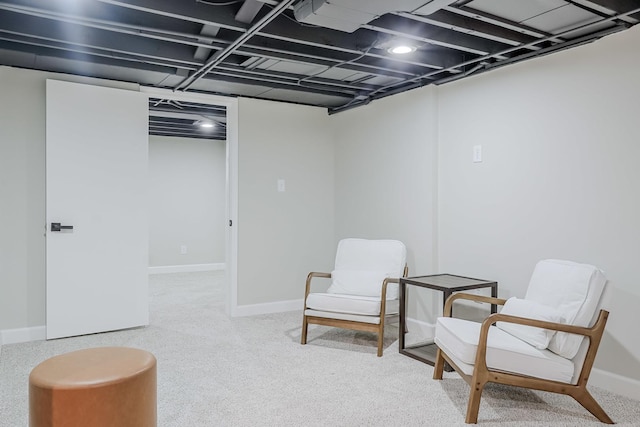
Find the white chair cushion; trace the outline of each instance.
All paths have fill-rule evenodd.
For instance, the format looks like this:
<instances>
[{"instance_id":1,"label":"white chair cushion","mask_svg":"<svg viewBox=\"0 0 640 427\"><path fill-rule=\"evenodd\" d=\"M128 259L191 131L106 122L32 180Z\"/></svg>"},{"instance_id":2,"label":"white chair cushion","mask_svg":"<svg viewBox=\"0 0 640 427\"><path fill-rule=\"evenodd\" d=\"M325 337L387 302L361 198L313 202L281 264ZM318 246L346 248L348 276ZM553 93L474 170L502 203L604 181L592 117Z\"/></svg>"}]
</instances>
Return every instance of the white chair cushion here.
<instances>
[{"instance_id":1,"label":"white chair cushion","mask_svg":"<svg viewBox=\"0 0 640 427\"><path fill-rule=\"evenodd\" d=\"M515 316L557 323L564 323L564 319L563 314L554 308L539 303L534 301L524 300L513 297L508 299L501 311L502 314ZM496 322L497 327L539 349L546 349L556 331L552 330L506 322Z\"/></svg>"},{"instance_id":2,"label":"white chair cushion","mask_svg":"<svg viewBox=\"0 0 640 427\"><path fill-rule=\"evenodd\" d=\"M544 260L538 262L532 275L525 299L553 307L562 313L567 324L588 327L593 318L606 283L606 278L601 270L591 265L559 260ZM572 359L576 354L584 337L579 335L557 332L551 339L548 349L568 359Z\"/></svg>"},{"instance_id":3,"label":"white chair cushion","mask_svg":"<svg viewBox=\"0 0 640 427\"><path fill-rule=\"evenodd\" d=\"M363 296L327 293L312 293L307 296L306 307L313 310L329 312L355 314L355 315L380 316L381 303L380 298ZM399 312L399 300L386 300L386 314L394 314Z\"/></svg>"},{"instance_id":4,"label":"white chair cushion","mask_svg":"<svg viewBox=\"0 0 640 427\"><path fill-rule=\"evenodd\" d=\"M384 271L394 278L402 277L403 270L406 262L406 250L405 246L402 242L395 240L373 240L349 238L341 240L338 244L334 270L373 271Z\"/></svg>"},{"instance_id":5,"label":"white chair cushion","mask_svg":"<svg viewBox=\"0 0 640 427\"><path fill-rule=\"evenodd\" d=\"M326 292L330 293L355 295L376 297L380 298L384 280L389 277L393 277L391 272L374 270L334 270L332 273L332 283ZM394 283L390 283L387 287L387 293L386 295L388 299L398 299L398 285Z\"/></svg>"},{"instance_id":6,"label":"white chair cushion","mask_svg":"<svg viewBox=\"0 0 640 427\"><path fill-rule=\"evenodd\" d=\"M574 373L574 365L571 361L559 356L548 350L540 350L496 327L491 326L488 335L486 361L489 368L535 377L570 383ZM436 324L435 343L448 355L469 365L475 364L475 360L481 325L480 323L456 318L444 317L439 317Z\"/></svg>"}]
</instances>

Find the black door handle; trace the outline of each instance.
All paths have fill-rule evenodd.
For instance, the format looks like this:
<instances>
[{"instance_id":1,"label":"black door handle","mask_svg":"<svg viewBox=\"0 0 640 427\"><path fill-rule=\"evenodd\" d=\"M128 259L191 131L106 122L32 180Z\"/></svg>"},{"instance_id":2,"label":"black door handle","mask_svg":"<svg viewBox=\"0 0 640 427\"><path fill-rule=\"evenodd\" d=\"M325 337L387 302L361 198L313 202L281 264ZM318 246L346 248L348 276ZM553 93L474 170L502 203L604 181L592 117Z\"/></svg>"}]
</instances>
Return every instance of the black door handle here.
<instances>
[{"instance_id":1,"label":"black door handle","mask_svg":"<svg viewBox=\"0 0 640 427\"><path fill-rule=\"evenodd\" d=\"M61 223L51 223L51 231L54 232L59 232L64 229L67 230L73 230L73 226L67 225L61 225Z\"/></svg>"}]
</instances>

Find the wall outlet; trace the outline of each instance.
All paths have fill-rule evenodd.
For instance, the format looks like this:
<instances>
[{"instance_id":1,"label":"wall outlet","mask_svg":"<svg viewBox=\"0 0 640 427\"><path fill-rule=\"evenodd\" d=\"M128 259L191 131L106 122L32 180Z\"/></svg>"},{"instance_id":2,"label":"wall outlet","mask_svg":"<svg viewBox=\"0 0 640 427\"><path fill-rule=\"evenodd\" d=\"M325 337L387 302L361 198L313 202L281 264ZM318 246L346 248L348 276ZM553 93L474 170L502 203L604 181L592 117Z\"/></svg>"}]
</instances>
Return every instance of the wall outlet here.
<instances>
[{"instance_id":1,"label":"wall outlet","mask_svg":"<svg viewBox=\"0 0 640 427\"><path fill-rule=\"evenodd\" d=\"M277 186L278 192L285 192L285 180L283 179L278 179L277 182Z\"/></svg>"},{"instance_id":2,"label":"wall outlet","mask_svg":"<svg viewBox=\"0 0 640 427\"><path fill-rule=\"evenodd\" d=\"M187 254L187 246L185 245L181 245L180 248L180 254Z\"/></svg>"}]
</instances>

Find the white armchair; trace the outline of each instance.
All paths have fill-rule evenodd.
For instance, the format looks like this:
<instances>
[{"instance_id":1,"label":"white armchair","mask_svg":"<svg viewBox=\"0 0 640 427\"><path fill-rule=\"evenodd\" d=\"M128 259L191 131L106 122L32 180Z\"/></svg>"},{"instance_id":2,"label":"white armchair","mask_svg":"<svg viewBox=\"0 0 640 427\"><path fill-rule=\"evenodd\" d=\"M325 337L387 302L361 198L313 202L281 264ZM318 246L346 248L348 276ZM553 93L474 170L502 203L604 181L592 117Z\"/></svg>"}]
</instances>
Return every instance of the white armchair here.
<instances>
[{"instance_id":1,"label":"white armchair","mask_svg":"<svg viewBox=\"0 0 640 427\"><path fill-rule=\"evenodd\" d=\"M446 303L443 317L437 318L435 340L438 348L433 378L441 381L445 360L467 381L471 388L465 423L477 423L481 394L486 383L492 382L570 395L603 423L614 423L587 390L586 386L604 330L609 312L603 310L606 279L601 270L589 265L557 260L544 260L537 263L524 299L511 298L507 300L461 293L452 295ZM451 317L452 304L459 298L505 306L499 313L492 314L481 323L468 321Z\"/></svg>"},{"instance_id":2,"label":"white armchair","mask_svg":"<svg viewBox=\"0 0 640 427\"><path fill-rule=\"evenodd\" d=\"M391 317L397 317L399 312L398 287L399 278L407 276L406 249L402 242L393 240L342 239L338 245L334 270L330 273L311 272L307 277L301 343L306 345L308 324L315 324L378 333L378 346L377 355L382 357L385 320ZM313 278L323 278L332 279L331 284L325 292L311 292L311 282Z\"/></svg>"}]
</instances>

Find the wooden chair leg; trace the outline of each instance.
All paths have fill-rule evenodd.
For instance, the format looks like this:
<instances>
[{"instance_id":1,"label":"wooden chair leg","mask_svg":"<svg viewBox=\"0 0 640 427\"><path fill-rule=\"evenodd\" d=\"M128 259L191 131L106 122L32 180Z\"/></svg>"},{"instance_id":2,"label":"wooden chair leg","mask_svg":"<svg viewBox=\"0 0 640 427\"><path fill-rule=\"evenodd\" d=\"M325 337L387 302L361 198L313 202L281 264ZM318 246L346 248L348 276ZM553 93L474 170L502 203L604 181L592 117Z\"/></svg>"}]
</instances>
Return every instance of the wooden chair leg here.
<instances>
[{"instance_id":1,"label":"wooden chair leg","mask_svg":"<svg viewBox=\"0 0 640 427\"><path fill-rule=\"evenodd\" d=\"M303 315L302 333L301 336L301 344L303 345L307 343L307 336L308 324L306 315Z\"/></svg>"},{"instance_id":2,"label":"wooden chair leg","mask_svg":"<svg viewBox=\"0 0 640 427\"><path fill-rule=\"evenodd\" d=\"M383 355L383 351L384 331L384 323L381 323L378 334L378 343L377 356L380 357Z\"/></svg>"},{"instance_id":3,"label":"wooden chair leg","mask_svg":"<svg viewBox=\"0 0 640 427\"><path fill-rule=\"evenodd\" d=\"M478 417L481 395L484 387L486 383L484 382L478 381L473 383L471 387L466 416L465 423L470 424L476 424Z\"/></svg>"},{"instance_id":4,"label":"wooden chair leg","mask_svg":"<svg viewBox=\"0 0 640 427\"><path fill-rule=\"evenodd\" d=\"M434 364L434 368L433 379L438 380L442 380L443 376L444 363L444 359L442 355L441 350L438 348L437 350L435 363Z\"/></svg>"},{"instance_id":5,"label":"wooden chair leg","mask_svg":"<svg viewBox=\"0 0 640 427\"><path fill-rule=\"evenodd\" d=\"M615 424L593 397L584 387L577 393L573 394L574 399L579 403L587 410L596 417L600 422L608 424Z\"/></svg>"}]
</instances>

